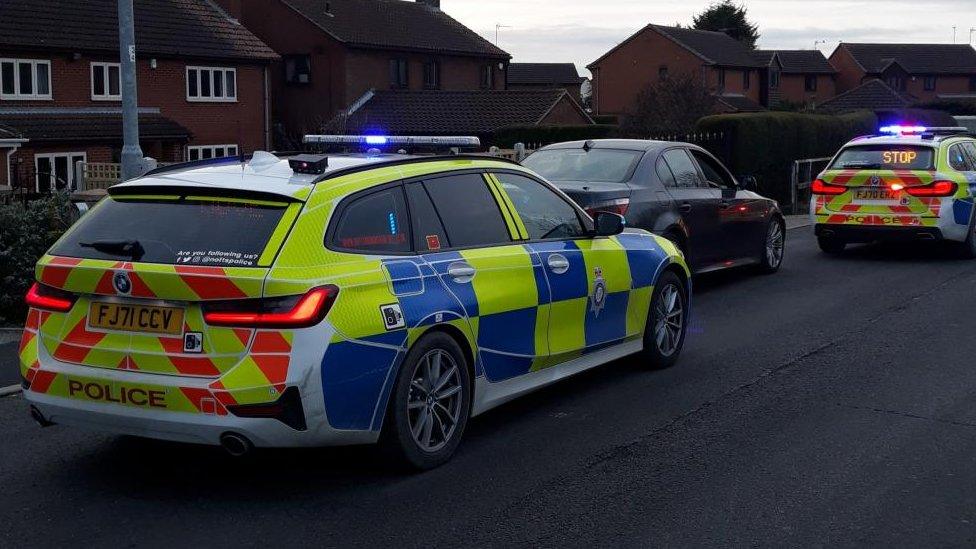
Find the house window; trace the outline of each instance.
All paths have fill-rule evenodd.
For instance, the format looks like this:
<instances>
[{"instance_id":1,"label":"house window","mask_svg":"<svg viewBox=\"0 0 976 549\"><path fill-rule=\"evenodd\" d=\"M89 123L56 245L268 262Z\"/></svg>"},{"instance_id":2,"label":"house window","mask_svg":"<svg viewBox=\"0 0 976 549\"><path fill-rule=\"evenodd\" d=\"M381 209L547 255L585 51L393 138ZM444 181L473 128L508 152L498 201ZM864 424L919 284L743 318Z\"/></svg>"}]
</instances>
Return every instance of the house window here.
<instances>
[{"instance_id":1,"label":"house window","mask_svg":"<svg viewBox=\"0 0 976 549\"><path fill-rule=\"evenodd\" d=\"M780 72L777 70L771 70L769 74L770 86L771 89L778 89L780 84Z\"/></svg>"},{"instance_id":2,"label":"house window","mask_svg":"<svg viewBox=\"0 0 976 549\"><path fill-rule=\"evenodd\" d=\"M40 60L0 59L0 99L22 100L41 99L52 99L50 61Z\"/></svg>"},{"instance_id":3,"label":"house window","mask_svg":"<svg viewBox=\"0 0 976 549\"><path fill-rule=\"evenodd\" d=\"M120 81L120 63L91 63L92 100L121 100Z\"/></svg>"},{"instance_id":4,"label":"house window","mask_svg":"<svg viewBox=\"0 0 976 549\"><path fill-rule=\"evenodd\" d=\"M813 92L817 91L818 79L816 75L805 75L805 82L804 86L806 92Z\"/></svg>"},{"instance_id":5,"label":"house window","mask_svg":"<svg viewBox=\"0 0 976 549\"><path fill-rule=\"evenodd\" d=\"M404 59L392 59L390 62L390 82L391 88L398 89L406 89L409 85L408 62Z\"/></svg>"},{"instance_id":6,"label":"house window","mask_svg":"<svg viewBox=\"0 0 976 549\"><path fill-rule=\"evenodd\" d=\"M718 86L719 88L723 88L725 87L726 79L726 73L725 69L718 69Z\"/></svg>"},{"instance_id":7,"label":"house window","mask_svg":"<svg viewBox=\"0 0 976 549\"><path fill-rule=\"evenodd\" d=\"M440 65L437 60L431 59L424 64L424 85L425 89L438 89L440 86Z\"/></svg>"},{"instance_id":8,"label":"house window","mask_svg":"<svg viewBox=\"0 0 976 549\"><path fill-rule=\"evenodd\" d=\"M743 88L744 90L748 90L750 88L751 84L751 72L747 70L743 70Z\"/></svg>"},{"instance_id":9,"label":"house window","mask_svg":"<svg viewBox=\"0 0 976 549\"><path fill-rule=\"evenodd\" d=\"M187 100L193 102L233 102L237 100L236 77L236 69L230 68L200 67L189 66L186 71L187 77Z\"/></svg>"},{"instance_id":10,"label":"house window","mask_svg":"<svg viewBox=\"0 0 976 549\"><path fill-rule=\"evenodd\" d=\"M480 87L483 89L489 89L493 88L493 68L491 64L481 66L480 77Z\"/></svg>"},{"instance_id":11,"label":"house window","mask_svg":"<svg viewBox=\"0 0 976 549\"><path fill-rule=\"evenodd\" d=\"M668 78L669 73L668 68L667 66L662 66L660 67L659 68L658 75L659 81L666 81Z\"/></svg>"},{"instance_id":12,"label":"house window","mask_svg":"<svg viewBox=\"0 0 976 549\"><path fill-rule=\"evenodd\" d=\"M923 80L924 91L934 91L936 88L937 80L937 76L925 76Z\"/></svg>"},{"instance_id":13,"label":"house window","mask_svg":"<svg viewBox=\"0 0 976 549\"><path fill-rule=\"evenodd\" d=\"M887 84L892 88L898 91L906 91L906 84L905 79L900 76L891 76L887 78Z\"/></svg>"},{"instance_id":14,"label":"house window","mask_svg":"<svg viewBox=\"0 0 976 549\"><path fill-rule=\"evenodd\" d=\"M311 75L310 60L310 55L288 55L284 57L285 78L286 84L297 85L305 85L310 84Z\"/></svg>"},{"instance_id":15,"label":"house window","mask_svg":"<svg viewBox=\"0 0 976 549\"><path fill-rule=\"evenodd\" d=\"M229 157L238 155L238 147L235 145L208 145L206 146L192 146L188 147L188 160L191 161L203 160L215 158Z\"/></svg>"},{"instance_id":16,"label":"house window","mask_svg":"<svg viewBox=\"0 0 976 549\"><path fill-rule=\"evenodd\" d=\"M86 161L86 153L82 152L67 153L39 154L35 155L35 184L37 193L49 193L55 190L76 189L75 167L77 163Z\"/></svg>"}]
</instances>

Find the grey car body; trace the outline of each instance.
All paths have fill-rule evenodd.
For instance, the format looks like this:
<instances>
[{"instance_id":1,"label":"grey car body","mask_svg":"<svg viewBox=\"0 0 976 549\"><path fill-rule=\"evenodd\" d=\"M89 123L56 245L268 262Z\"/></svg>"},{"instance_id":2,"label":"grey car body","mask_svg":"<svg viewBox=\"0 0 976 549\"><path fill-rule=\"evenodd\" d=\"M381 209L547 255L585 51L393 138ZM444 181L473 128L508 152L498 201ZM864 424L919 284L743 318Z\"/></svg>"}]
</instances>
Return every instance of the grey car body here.
<instances>
[{"instance_id":1,"label":"grey car body","mask_svg":"<svg viewBox=\"0 0 976 549\"><path fill-rule=\"evenodd\" d=\"M753 180L743 185L712 155L700 147L686 143L639 140L591 140L553 144L540 149L525 159L524 164L545 177L590 213L611 211L625 215L628 226L642 228L671 239L684 251L692 270L697 273L758 263L769 271L777 270L782 259L782 243L777 257L770 266L767 244L777 228L782 242L784 234L783 216L776 202L755 192Z\"/></svg>"}]
</instances>

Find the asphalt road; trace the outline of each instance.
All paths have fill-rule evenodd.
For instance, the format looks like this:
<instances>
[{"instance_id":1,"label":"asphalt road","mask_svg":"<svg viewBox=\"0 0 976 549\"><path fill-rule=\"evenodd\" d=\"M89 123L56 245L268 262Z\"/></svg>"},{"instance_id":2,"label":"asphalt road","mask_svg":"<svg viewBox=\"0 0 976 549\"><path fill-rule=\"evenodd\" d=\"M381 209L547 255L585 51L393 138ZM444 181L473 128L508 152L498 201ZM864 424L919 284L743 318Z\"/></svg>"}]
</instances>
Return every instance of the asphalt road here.
<instances>
[{"instance_id":1,"label":"asphalt road","mask_svg":"<svg viewBox=\"0 0 976 549\"><path fill-rule=\"evenodd\" d=\"M679 365L669 371L651 372L622 360L505 406L473 421L457 458L441 469L411 477L388 471L370 449L264 451L246 461L233 460L214 449L108 436L59 427L40 430L28 420L21 397L0 399L0 546L84 543L90 546L204 544L445 547L464 545L607 546L828 545L942 546L976 544L976 362L973 351L976 316L976 264L924 249L862 247L836 259L819 255L810 228L790 232L787 263L778 275L723 274L698 281L691 338Z\"/></svg>"}]
</instances>

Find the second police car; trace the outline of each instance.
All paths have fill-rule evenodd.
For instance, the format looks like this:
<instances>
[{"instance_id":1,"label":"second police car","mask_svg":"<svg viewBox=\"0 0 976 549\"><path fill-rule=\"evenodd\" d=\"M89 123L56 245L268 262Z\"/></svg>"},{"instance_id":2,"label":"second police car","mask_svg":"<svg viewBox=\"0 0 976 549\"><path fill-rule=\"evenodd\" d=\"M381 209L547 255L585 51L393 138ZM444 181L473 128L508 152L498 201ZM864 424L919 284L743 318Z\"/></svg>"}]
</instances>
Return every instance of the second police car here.
<instances>
[{"instance_id":1,"label":"second police car","mask_svg":"<svg viewBox=\"0 0 976 549\"><path fill-rule=\"evenodd\" d=\"M839 253L850 243L884 240L916 240L947 241L953 243L964 257L976 259L976 214L973 209L976 192L976 139L963 128L930 128L915 126L890 126L881 129L882 134L854 139L843 147L812 186L811 212L820 247L827 253Z\"/></svg>"},{"instance_id":2,"label":"second police car","mask_svg":"<svg viewBox=\"0 0 976 549\"><path fill-rule=\"evenodd\" d=\"M622 217L607 212L592 219L548 183L520 165L488 157L413 157L375 153L285 157L257 152L250 160L220 159L163 168L116 187L39 260L20 355L24 394L38 423L73 424L162 439L221 445L238 455L255 446L313 446L380 442L406 464L427 469L447 461L457 448L469 417L552 382L617 358L637 353L650 367L665 367L677 361L685 338L690 300L690 273L682 255L669 241L641 230L624 230ZM472 143L468 140L403 138L396 145ZM360 143L360 137L309 136L310 143ZM393 139L363 138L371 147L392 144Z\"/></svg>"}]
</instances>

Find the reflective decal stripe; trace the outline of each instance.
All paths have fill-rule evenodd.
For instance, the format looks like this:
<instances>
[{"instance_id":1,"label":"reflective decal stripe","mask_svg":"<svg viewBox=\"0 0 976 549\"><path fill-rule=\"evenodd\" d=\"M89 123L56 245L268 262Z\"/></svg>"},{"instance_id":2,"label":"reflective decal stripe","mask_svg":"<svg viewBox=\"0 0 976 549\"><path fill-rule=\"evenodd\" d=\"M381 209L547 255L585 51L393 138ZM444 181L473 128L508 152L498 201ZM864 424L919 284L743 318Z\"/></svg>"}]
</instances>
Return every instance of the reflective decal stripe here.
<instances>
[{"instance_id":1,"label":"reflective decal stripe","mask_svg":"<svg viewBox=\"0 0 976 549\"><path fill-rule=\"evenodd\" d=\"M522 221L507 195L502 189L496 178L490 174L484 174L483 176L502 213L509 231L511 238L516 241L521 240L526 240L528 236Z\"/></svg>"}]
</instances>

